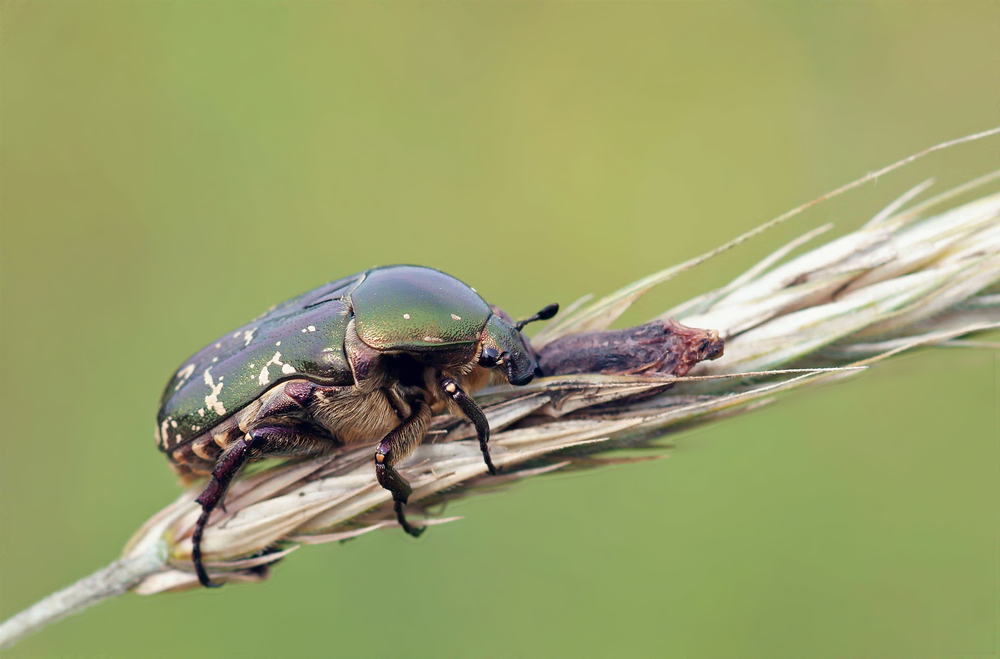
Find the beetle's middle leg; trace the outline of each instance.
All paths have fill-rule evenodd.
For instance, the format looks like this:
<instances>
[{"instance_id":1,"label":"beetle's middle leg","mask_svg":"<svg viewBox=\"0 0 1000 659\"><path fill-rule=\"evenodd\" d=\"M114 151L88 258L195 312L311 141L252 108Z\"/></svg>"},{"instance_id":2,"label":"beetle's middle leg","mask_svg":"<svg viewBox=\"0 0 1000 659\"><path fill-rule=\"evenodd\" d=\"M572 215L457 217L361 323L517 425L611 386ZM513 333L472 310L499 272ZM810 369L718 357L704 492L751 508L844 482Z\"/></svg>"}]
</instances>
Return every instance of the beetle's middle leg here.
<instances>
[{"instance_id":1,"label":"beetle's middle leg","mask_svg":"<svg viewBox=\"0 0 1000 659\"><path fill-rule=\"evenodd\" d=\"M431 409L421 398L410 404L412 414L385 436L376 449L375 460L376 476L381 486L392 493L397 520L405 532L417 538L425 528L416 528L409 524L404 515L403 507L412 492L412 488L393 466L409 456L424 437L431 417Z\"/></svg>"}]
</instances>

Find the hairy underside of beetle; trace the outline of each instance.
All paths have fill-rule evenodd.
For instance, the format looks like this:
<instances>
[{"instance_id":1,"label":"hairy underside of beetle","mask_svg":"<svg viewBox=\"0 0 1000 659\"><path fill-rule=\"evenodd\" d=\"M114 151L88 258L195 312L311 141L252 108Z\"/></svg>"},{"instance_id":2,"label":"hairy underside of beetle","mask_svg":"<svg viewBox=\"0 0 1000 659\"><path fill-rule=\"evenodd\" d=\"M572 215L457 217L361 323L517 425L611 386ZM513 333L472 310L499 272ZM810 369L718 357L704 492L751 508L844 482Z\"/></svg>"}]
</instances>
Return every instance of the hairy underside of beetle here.
<instances>
[{"instance_id":1,"label":"hairy underside of beetle","mask_svg":"<svg viewBox=\"0 0 1000 659\"><path fill-rule=\"evenodd\" d=\"M364 386L322 386L305 379L286 380L276 385L221 424L177 446L170 454L172 468L186 482L211 474L224 452L248 433L263 425L280 427L284 432L273 437L272 445L266 455L258 450L253 453L252 458L327 454L344 445L375 442L397 427L412 414L411 400L422 399L436 415L445 412L459 413L452 403L439 394L433 384L436 369L428 368L405 355L381 357L375 371L368 374ZM492 371L477 366L455 376L462 387L473 391L491 383Z\"/></svg>"}]
</instances>

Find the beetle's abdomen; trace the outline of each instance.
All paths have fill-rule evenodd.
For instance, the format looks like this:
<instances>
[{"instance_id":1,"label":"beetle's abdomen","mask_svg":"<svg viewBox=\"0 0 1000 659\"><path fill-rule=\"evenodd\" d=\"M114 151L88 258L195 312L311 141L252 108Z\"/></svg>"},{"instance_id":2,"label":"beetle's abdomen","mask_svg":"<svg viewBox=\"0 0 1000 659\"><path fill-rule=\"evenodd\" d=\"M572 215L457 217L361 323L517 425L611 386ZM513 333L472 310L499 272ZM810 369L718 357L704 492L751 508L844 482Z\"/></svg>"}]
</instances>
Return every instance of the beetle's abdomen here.
<instances>
[{"instance_id":1,"label":"beetle's abdomen","mask_svg":"<svg viewBox=\"0 0 1000 659\"><path fill-rule=\"evenodd\" d=\"M181 477L188 478L200 476L205 476L211 473L223 451L221 447L213 441L211 433L204 433L195 439L171 448L168 454L172 467Z\"/></svg>"},{"instance_id":2,"label":"beetle's abdomen","mask_svg":"<svg viewBox=\"0 0 1000 659\"><path fill-rule=\"evenodd\" d=\"M400 424L401 418L409 414L409 408L403 400L398 410L390 400L387 389L381 388L366 392L355 386L317 386L300 377L273 387L258 398L208 431L196 434L182 442L164 448L176 472L186 478L210 474L223 453L235 442L256 428L277 426L289 430L281 445L269 445L267 455L317 455L342 444L360 442L376 442Z\"/></svg>"}]
</instances>

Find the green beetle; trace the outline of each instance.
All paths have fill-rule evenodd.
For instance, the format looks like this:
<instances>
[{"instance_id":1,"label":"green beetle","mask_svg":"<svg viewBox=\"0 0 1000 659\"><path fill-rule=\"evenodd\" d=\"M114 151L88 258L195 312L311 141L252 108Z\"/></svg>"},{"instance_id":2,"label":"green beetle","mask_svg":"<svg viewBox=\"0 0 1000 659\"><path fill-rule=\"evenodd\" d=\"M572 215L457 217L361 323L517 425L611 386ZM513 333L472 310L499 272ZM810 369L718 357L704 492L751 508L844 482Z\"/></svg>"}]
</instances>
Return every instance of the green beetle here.
<instances>
[{"instance_id":1,"label":"green beetle","mask_svg":"<svg viewBox=\"0 0 1000 659\"><path fill-rule=\"evenodd\" d=\"M520 331L526 323L554 317L559 305L549 305L528 319L516 323L458 279L426 267L399 265L371 269L320 287L274 307L251 322L213 342L186 361L166 386L158 415L157 443L183 478L212 475L198 502L203 508L193 536L192 559L201 584L214 587L202 563L200 546L205 525L238 470L247 462L273 456L304 456L321 454L343 444L379 440L374 459L378 482L392 493L397 520L406 532L417 537L423 530L409 525L402 510L412 490L393 465L408 457L425 436L432 414L453 406L473 423L489 473L496 474L488 449L489 425L483 412L467 393L487 384L495 372L514 385L526 385L538 372L537 358Z\"/></svg>"}]
</instances>

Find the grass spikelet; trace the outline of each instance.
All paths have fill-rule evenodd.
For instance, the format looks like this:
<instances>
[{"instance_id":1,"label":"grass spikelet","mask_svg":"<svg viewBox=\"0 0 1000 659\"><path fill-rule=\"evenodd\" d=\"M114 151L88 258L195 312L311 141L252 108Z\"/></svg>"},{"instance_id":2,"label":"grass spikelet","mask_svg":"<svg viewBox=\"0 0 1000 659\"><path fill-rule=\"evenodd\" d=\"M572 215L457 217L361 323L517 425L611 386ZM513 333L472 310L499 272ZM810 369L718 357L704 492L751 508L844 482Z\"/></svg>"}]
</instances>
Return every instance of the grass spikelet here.
<instances>
[{"instance_id":1,"label":"grass spikelet","mask_svg":"<svg viewBox=\"0 0 1000 659\"><path fill-rule=\"evenodd\" d=\"M429 437L400 468L414 490L410 502L415 513L425 512L424 524L447 524L456 518L435 518L427 513L435 504L558 470L581 469L604 463L599 454L609 448L642 447L679 429L760 408L782 392L832 379L854 376L881 359L921 345L996 349L996 344L963 337L1000 326L1000 193L988 194L965 204L931 213L956 197L1000 178L997 171L906 209L907 205L931 185L928 181L905 193L871 219L859 218L858 230L792 257L831 228L828 224L802 234L728 284L663 312L656 318L717 331L726 343L723 357L701 363L687 374L587 373L545 377L519 388L493 388L476 393L492 427L493 461L503 469L500 477L488 477L473 430L461 418L436 416ZM215 581L252 582L267 577L268 566L306 545L329 543L396 526L388 492L377 484L371 462L372 446L349 446L331 455L299 462L269 463L235 481L222 508L211 516L203 544L206 566ZM0 629L0 646L5 647L58 618L125 590L147 595L197 586L191 563L191 534L200 510L197 484L147 521L127 544L121 560L6 621ZM1000 132L996 129L934 147L875 172L797 208L701 256L653 274L598 299L585 295L536 336L532 343L541 351L572 335L606 328L647 291L821 202L942 148ZM619 455L614 460L646 459Z\"/></svg>"}]
</instances>

